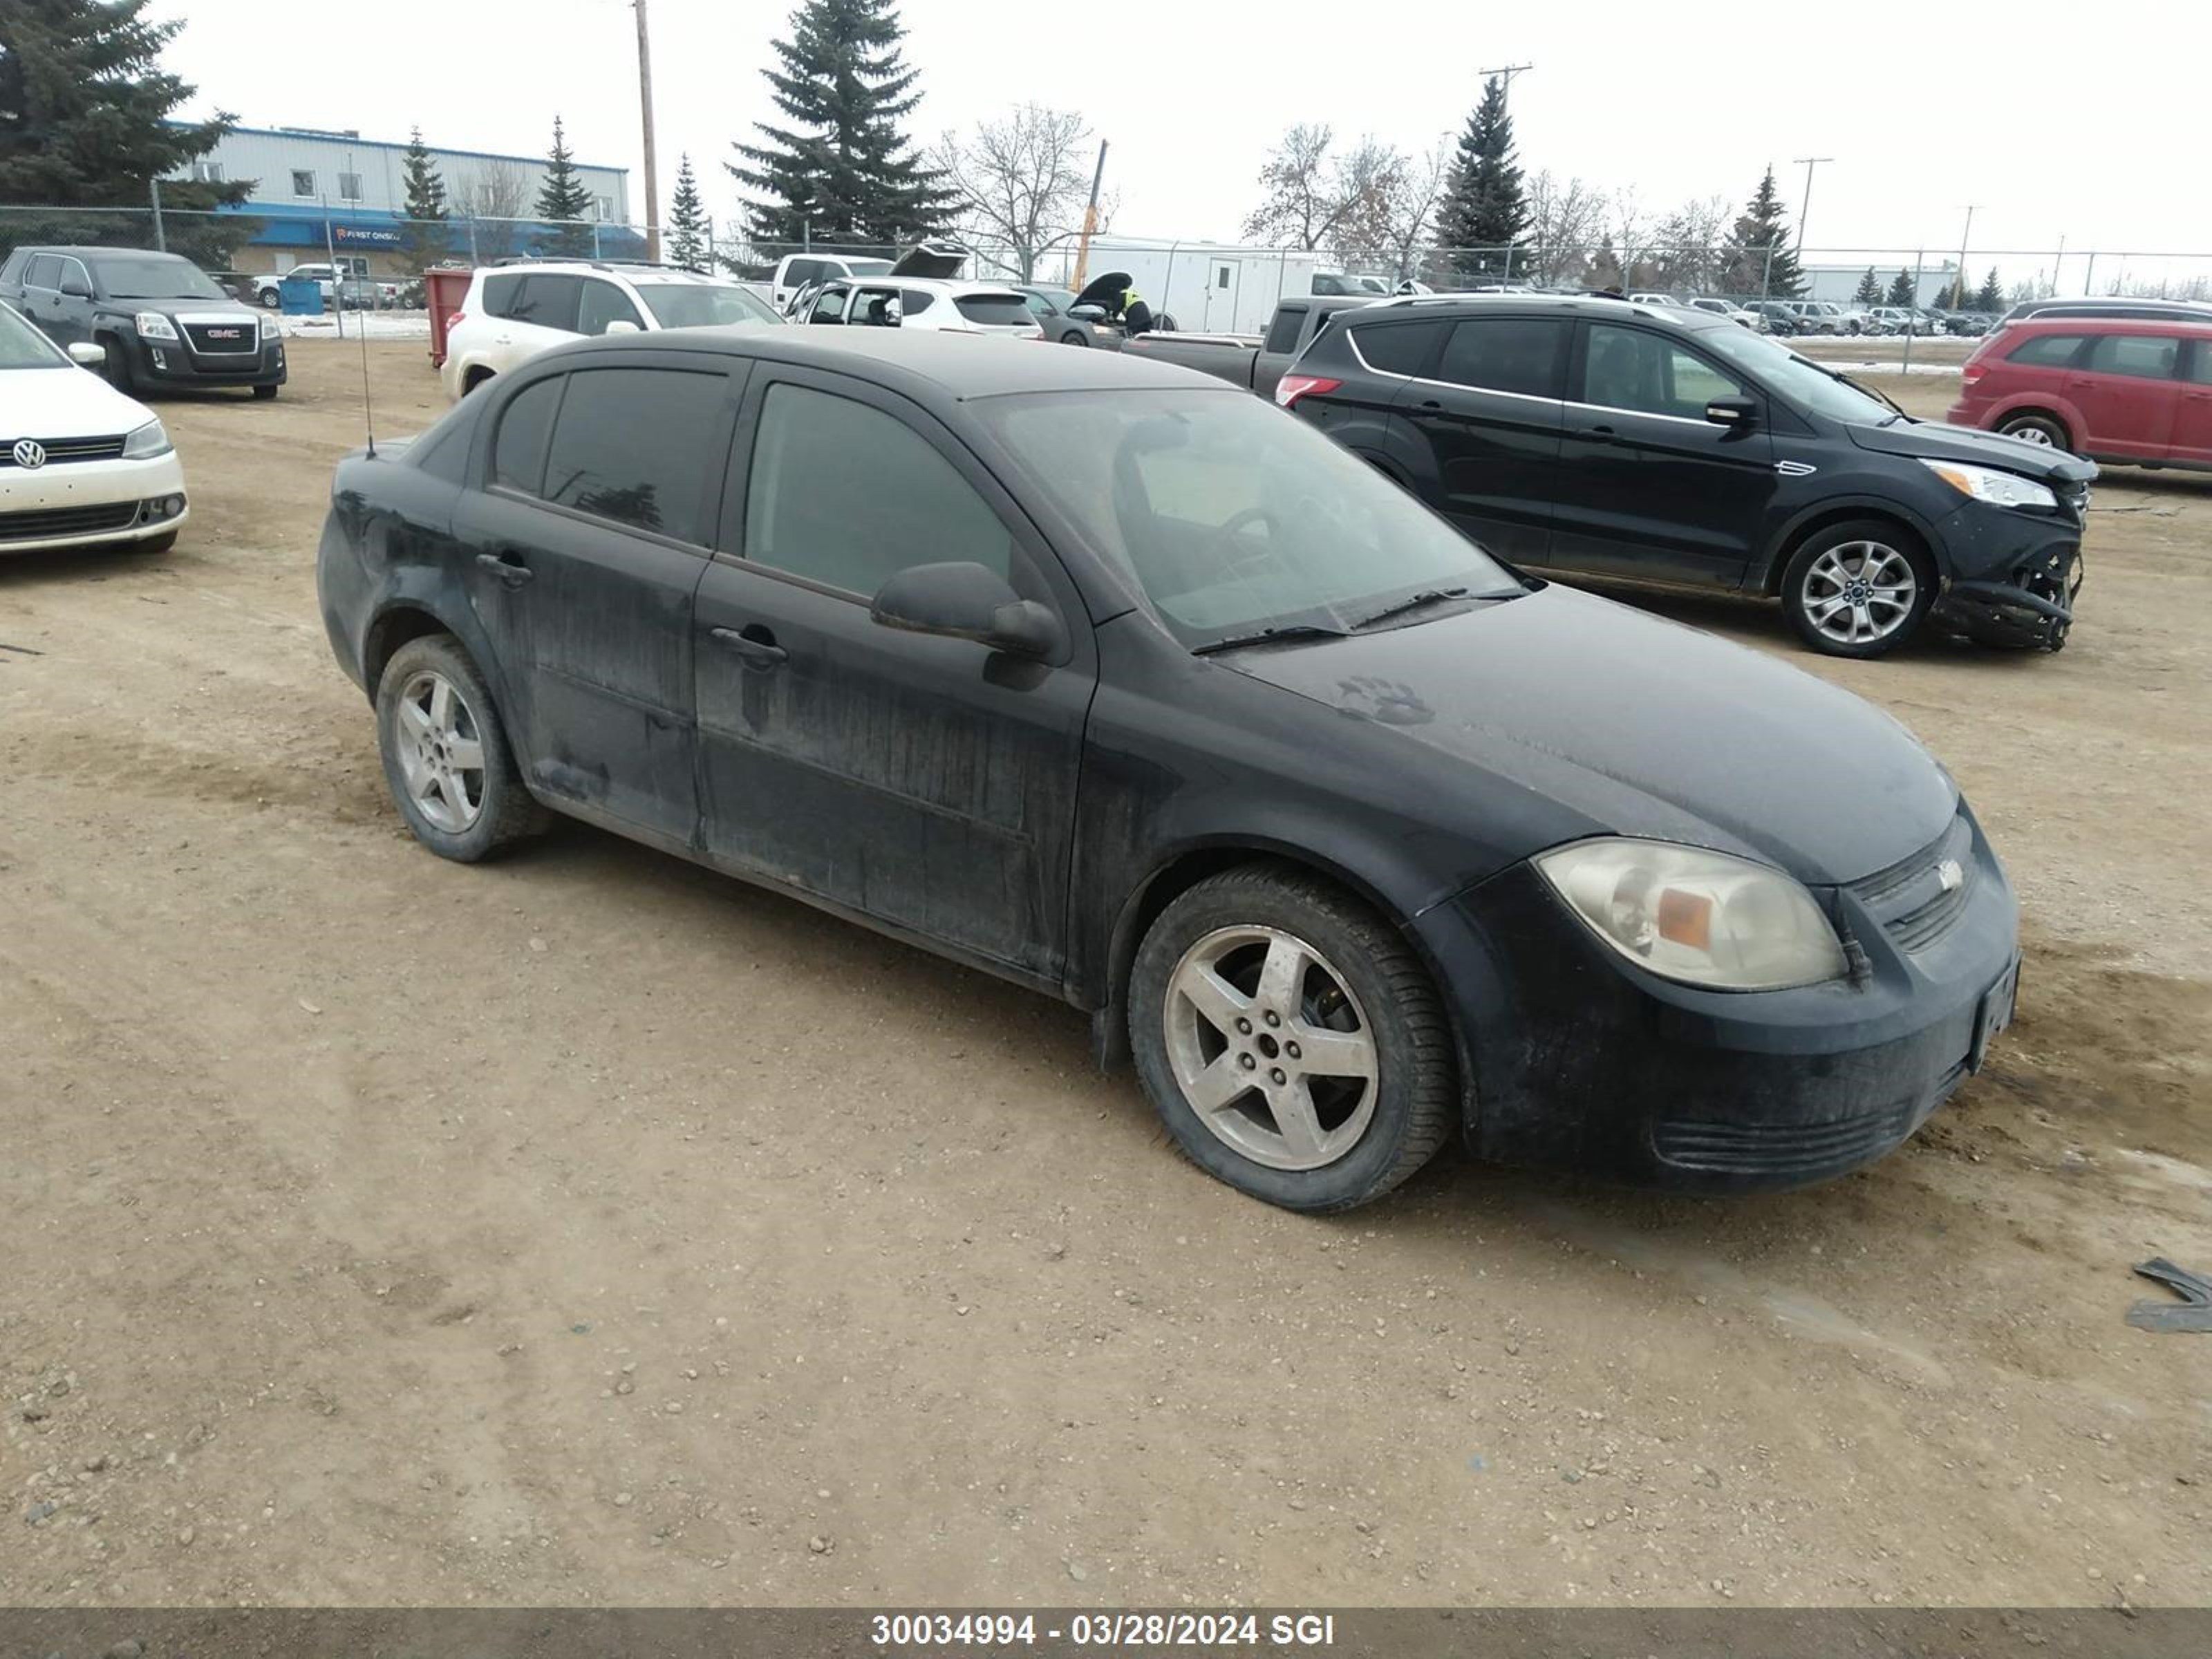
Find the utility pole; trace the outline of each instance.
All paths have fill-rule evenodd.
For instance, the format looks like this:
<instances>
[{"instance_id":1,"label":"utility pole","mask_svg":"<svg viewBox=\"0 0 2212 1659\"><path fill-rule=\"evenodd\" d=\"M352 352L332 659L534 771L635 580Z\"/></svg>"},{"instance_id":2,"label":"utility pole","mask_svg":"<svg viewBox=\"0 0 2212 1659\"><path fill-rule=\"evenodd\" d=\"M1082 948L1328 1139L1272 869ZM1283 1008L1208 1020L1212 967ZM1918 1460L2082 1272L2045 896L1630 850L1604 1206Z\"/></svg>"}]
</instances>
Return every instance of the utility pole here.
<instances>
[{"instance_id":1,"label":"utility pole","mask_svg":"<svg viewBox=\"0 0 2212 1659\"><path fill-rule=\"evenodd\" d=\"M661 257L659 214L658 198L656 149L647 0L633 0L636 20L642 131L647 260L657 264Z\"/></svg>"},{"instance_id":2,"label":"utility pole","mask_svg":"<svg viewBox=\"0 0 2212 1659\"><path fill-rule=\"evenodd\" d=\"M1479 74L1486 80L1494 76L1502 76L1504 81L1503 98L1509 105L1510 87L1514 79L1518 74L1530 70L1535 66L1532 64L1517 64L1478 70Z\"/></svg>"},{"instance_id":3,"label":"utility pole","mask_svg":"<svg viewBox=\"0 0 2212 1659\"><path fill-rule=\"evenodd\" d=\"M1071 286L1079 294L1085 284L1090 244L1096 229L1097 209L1108 148L1108 142L1102 139L1079 243L1079 249Z\"/></svg>"},{"instance_id":4,"label":"utility pole","mask_svg":"<svg viewBox=\"0 0 2212 1659\"><path fill-rule=\"evenodd\" d=\"M1962 237L1958 269L1953 289L1952 308L1956 309L1963 304L1963 288L1972 216L1978 204L1970 204L1966 207L1966 220Z\"/></svg>"},{"instance_id":5,"label":"utility pole","mask_svg":"<svg viewBox=\"0 0 2212 1659\"><path fill-rule=\"evenodd\" d=\"M1802 204L1796 254L1802 256L1814 172L1817 165L1832 162L1835 157L1816 157L1794 158L1793 164L1804 166L1806 169L1806 184Z\"/></svg>"}]
</instances>

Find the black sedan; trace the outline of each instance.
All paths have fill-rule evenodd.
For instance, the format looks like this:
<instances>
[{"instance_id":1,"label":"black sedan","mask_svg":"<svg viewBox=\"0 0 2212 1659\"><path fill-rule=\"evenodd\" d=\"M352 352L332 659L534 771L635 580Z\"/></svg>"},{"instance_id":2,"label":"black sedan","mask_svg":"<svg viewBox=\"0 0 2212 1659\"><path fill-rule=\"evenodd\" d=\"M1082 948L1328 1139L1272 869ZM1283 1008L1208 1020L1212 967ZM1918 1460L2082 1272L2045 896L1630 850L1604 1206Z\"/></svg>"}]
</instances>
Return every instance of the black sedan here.
<instances>
[{"instance_id":1,"label":"black sedan","mask_svg":"<svg viewBox=\"0 0 2212 1659\"><path fill-rule=\"evenodd\" d=\"M945 337L792 330L605 337L549 351L458 406L422 439L342 462L318 561L321 605L337 661L371 696L390 791L416 837L447 858L482 860L564 813L775 889L1089 1010L1102 1060L1129 1057L1170 1130L1195 1162L1243 1191L1300 1210L1340 1210L1389 1191L1456 1135L1486 1156L1708 1191L1790 1185L1839 1173L1894 1147L1978 1064L2013 1007L2016 906L1997 860L1945 769L1890 718L1850 695L1750 651L1504 568L1351 454L1266 404L1202 375L1109 354L993 349Z\"/></svg>"}]
</instances>

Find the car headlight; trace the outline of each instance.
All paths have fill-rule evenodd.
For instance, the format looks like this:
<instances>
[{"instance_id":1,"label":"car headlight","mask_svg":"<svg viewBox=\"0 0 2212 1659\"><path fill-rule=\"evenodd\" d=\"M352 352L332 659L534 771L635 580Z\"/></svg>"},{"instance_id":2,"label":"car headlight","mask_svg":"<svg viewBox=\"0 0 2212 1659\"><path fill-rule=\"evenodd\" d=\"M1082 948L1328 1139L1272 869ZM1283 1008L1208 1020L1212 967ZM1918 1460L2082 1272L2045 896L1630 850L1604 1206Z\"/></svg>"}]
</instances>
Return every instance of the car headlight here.
<instances>
[{"instance_id":1,"label":"car headlight","mask_svg":"<svg viewBox=\"0 0 2212 1659\"><path fill-rule=\"evenodd\" d=\"M150 459L171 453L173 447L161 420L155 418L140 426L126 436L122 454L126 459Z\"/></svg>"},{"instance_id":2,"label":"car headlight","mask_svg":"<svg viewBox=\"0 0 2212 1659\"><path fill-rule=\"evenodd\" d=\"M1804 885L1774 868L1710 850L1655 841L1608 837L1574 842L1537 856L1534 864L1552 886L1600 939L1629 960L1665 978L1729 991L1769 990L1820 982L1844 975L1848 965L1835 931Z\"/></svg>"},{"instance_id":3,"label":"car headlight","mask_svg":"<svg viewBox=\"0 0 2212 1659\"><path fill-rule=\"evenodd\" d=\"M260 338L265 341L280 337L283 332L277 317L264 313L258 319Z\"/></svg>"},{"instance_id":4,"label":"car headlight","mask_svg":"<svg viewBox=\"0 0 2212 1659\"><path fill-rule=\"evenodd\" d=\"M175 342L179 338L173 325L167 316L155 313L140 313L136 315L134 322L137 331L143 338Z\"/></svg>"},{"instance_id":5,"label":"car headlight","mask_svg":"<svg viewBox=\"0 0 2212 1659\"><path fill-rule=\"evenodd\" d=\"M2017 475L1978 466L1923 458L1922 464L1963 495L1998 505L2018 507L2056 507L2057 497L2049 488Z\"/></svg>"}]
</instances>

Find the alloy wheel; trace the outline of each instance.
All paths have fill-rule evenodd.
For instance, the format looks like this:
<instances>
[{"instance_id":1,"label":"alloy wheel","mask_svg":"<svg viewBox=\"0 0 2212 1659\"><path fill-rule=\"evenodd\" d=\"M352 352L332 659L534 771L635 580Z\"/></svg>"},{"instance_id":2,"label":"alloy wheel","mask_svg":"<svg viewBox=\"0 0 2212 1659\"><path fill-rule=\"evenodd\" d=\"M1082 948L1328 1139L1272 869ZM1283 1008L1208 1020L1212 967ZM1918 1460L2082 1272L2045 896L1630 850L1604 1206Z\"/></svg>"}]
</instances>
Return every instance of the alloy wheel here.
<instances>
[{"instance_id":1,"label":"alloy wheel","mask_svg":"<svg viewBox=\"0 0 2212 1659\"><path fill-rule=\"evenodd\" d=\"M484 800L484 754L481 726L463 692L442 674L426 669L409 678L397 703L395 746L409 796L422 816L436 829L452 834L466 833L483 813Z\"/></svg>"},{"instance_id":2,"label":"alloy wheel","mask_svg":"<svg viewBox=\"0 0 2212 1659\"><path fill-rule=\"evenodd\" d=\"M1845 645L1863 646L1885 640L1904 627L1913 614L1918 590L1917 578L1909 557L1895 548L1875 541L1850 541L1826 550L1814 560L1803 576L1800 596L1806 617L1822 635Z\"/></svg>"},{"instance_id":3,"label":"alloy wheel","mask_svg":"<svg viewBox=\"0 0 2212 1659\"><path fill-rule=\"evenodd\" d=\"M1286 932L1263 925L1217 928L1187 949L1170 975L1163 1014L1168 1057L1183 1098L1210 1133L1242 1156L1272 1169L1316 1170L1344 1157L1357 1146L1373 1120L1379 1082L1376 1034L1344 975L1310 945Z\"/></svg>"},{"instance_id":4,"label":"alloy wheel","mask_svg":"<svg viewBox=\"0 0 2212 1659\"><path fill-rule=\"evenodd\" d=\"M2040 447L2056 447L2047 428L2039 423L2023 423L2005 429L2002 435Z\"/></svg>"}]
</instances>

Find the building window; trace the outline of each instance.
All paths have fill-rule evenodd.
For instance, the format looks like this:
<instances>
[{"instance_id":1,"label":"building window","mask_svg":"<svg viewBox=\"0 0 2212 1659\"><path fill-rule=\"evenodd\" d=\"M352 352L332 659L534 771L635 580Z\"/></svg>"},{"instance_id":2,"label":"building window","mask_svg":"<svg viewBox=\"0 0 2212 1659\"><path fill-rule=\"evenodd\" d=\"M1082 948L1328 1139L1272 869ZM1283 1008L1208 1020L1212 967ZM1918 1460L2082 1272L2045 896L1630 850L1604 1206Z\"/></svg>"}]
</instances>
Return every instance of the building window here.
<instances>
[{"instance_id":1,"label":"building window","mask_svg":"<svg viewBox=\"0 0 2212 1659\"><path fill-rule=\"evenodd\" d=\"M189 175L191 181L204 183L221 183L224 181L224 170L222 163L203 161L191 162Z\"/></svg>"},{"instance_id":2,"label":"building window","mask_svg":"<svg viewBox=\"0 0 2212 1659\"><path fill-rule=\"evenodd\" d=\"M612 198L606 196L598 196L593 198L594 216L600 222L611 222L614 216Z\"/></svg>"},{"instance_id":3,"label":"building window","mask_svg":"<svg viewBox=\"0 0 2212 1659\"><path fill-rule=\"evenodd\" d=\"M361 176L356 173L342 173L338 174L338 192L342 200L358 201L362 199Z\"/></svg>"},{"instance_id":4,"label":"building window","mask_svg":"<svg viewBox=\"0 0 2212 1659\"><path fill-rule=\"evenodd\" d=\"M316 174L312 169L292 169L292 191L295 197L313 198L317 195Z\"/></svg>"}]
</instances>

